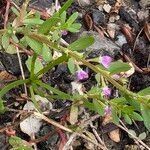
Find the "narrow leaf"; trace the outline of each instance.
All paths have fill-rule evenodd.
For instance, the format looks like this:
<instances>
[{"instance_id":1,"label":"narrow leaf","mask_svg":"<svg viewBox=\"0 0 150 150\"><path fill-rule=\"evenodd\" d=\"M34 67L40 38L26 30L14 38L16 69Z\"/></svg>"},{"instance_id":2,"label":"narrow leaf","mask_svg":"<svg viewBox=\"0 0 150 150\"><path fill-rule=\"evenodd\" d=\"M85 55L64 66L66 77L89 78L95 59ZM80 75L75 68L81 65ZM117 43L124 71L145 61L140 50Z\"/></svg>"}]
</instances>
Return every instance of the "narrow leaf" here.
<instances>
[{"instance_id":1,"label":"narrow leaf","mask_svg":"<svg viewBox=\"0 0 150 150\"><path fill-rule=\"evenodd\" d=\"M150 108L149 108L146 106L141 104L141 113L143 117L144 123L144 124L149 131L150 131Z\"/></svg>"},{"instance_id":2,"label":"narrow leaf","mask_svg":"<svg viewBox=\"0 0 150 150\"><path fill-rule=\"evenodd\" d=\"M93 100L93 102L96 112L101 116L105 115L104 114L104 108L97 100Z\"/></svg>"},{"instance_id":3,"label":"narrow leaf","mask_svg":"<svg viewBox=\"0 0 150 150\"><path fill-rule=\"evenodd\" d=\"M94 38L91 36L85 36L83 37L82 37L74 42L70 44L68 48L75 51L82 50L88 47L94 43Z\"/></svg>"},{"instance_id":4,"label":"narrow leaf","mask_svg":"<svg viewBox=\"0 0 150 150\"><path fill-rule=\"evenodd\" d=\"M78 16L78 12L76 12L72 14L69 18L66 23L67 23L68 27L70 27L77 18Z\"/></svg>"},{"instance_id":5,"label":"narrow leaf","mask_svg":"<svg viewBox=\"0 0 150 150\"><path fill-rule=\"evenodd\" d=\"M9 45L10 41L9 43L9 39L10 37L8 33L4 33L6 34L3 34L2 39L2 45L4 49L7 49Z\"/></svg>"},{"instance_id":6,"label":"narrow leaf","mask_svg":"<svg viewBox=\"0 0 150 150\"><path fill-rule=\"evenodd\" d=\"M71 73L72 74L76 73L75 72L75 63L73 58L70 58L68 61L68 66L69 70Z\"/></svg>"},{"instance_id":7,"label":"narrow leaf","mask_svg":"<svg viewBox=\"0 0 150 150\"><path fill-rule=\"evenodd\" d=\"M128 71L131 67L129 64L119 61L116 61L115 63L114 61L108 69L109 73L110 71L110 74L114 74L122 72L124 72Z\"/></svg>"},{"instance_id":8,"label":"narrow leaf","mask_svg":"<svg viewBox=\"0 0 150 150\"><path fill-rule=\"evenodd\" d=\"M38 18L30 18L23 20L24 25L25 24L36 25L41 25L44 21Z\"/></svg>"},{"instance_id":9,"label":"narrow leaf","mask_svg":"<svg viewBox=\"0 0 150 150\"><path fill-rule=\"evenodd\" d=\"M132 119L135 120L139 121L143 121L143 119L141 115L135 112L132 113L134 114L131 114Z\"/></svg>"},{"instance_id":10,"label":"narrow leaf","mask_svg":"<svg viewBox=\"0 0 150 150\"><path fill-rule=\"evenodd\" d=\"M69 8L73 2L73 0L68 0L61 8L58 13L61 14Z\"/></svg>"},{"instance_id":11,"label":"narrow leaf","mask_svg":"<svg viewBox=\"0 0 150 150\"><path fill-rule=\"evenodd\" d=\"M125 122L129 124L130 126L132 123L132 121L130 117L126 114L124 114L124 116Z\"/></svg>"},{"instance_id":12,"label":"narrow leaf","mask_svg":"<svg viewBox=\"0 0 150 150\"><path fill-rule=\"evenodd\" d=\"M51 18L45 21L40 27L38 31L39 33L44 34L48 34L49 32L54 25L55 27L57 23L60 19L57 17L51 17Z\"/></svg>"},{"instance_id":13,"label":"narrow leaf","mask_svg":"<svg viewBox=\"0 0 150 150\"><path fill-rule=\"evenodd\" d=\"M42 48L43 46L41 45L43 44L33 39L28 37L27 35L26 37L26 41L31 48L36 52L34 53L41 54Z\"/></svg>"},{"instance_id":14,"label":"narrow leaf","mask_svg":"<svg viewBox=\"0 0 150 150\"><path fill-rule=\"evenodd\" d=\"M148 87L138 92L138 94L142 96L149 95L150 95L150 87Z\"/></svg>"},{"instance_id":15,"label":"narrow leaf","mask_svg":"<svg viewBox=\"0 0 150 150\"><path fill-rule=\"evenodd\" d=\"M42 54L41 54L43 58L46 62L48 62L52 60L52 56L51 52L49 48L46 44L43 44L42 50Z\"/></svg>"},{"instance_id":16,"label":"narrow leaf","mask_svg":"<svg viewBox=\"0 0 150 150\"><path fill-rule=\"evenodd\" d=\"M42 69L43 69L43 66L40 60L37 58L35 62L34 70L34 74L36 74L38 72ZM31 71L31 67L32 57L31 58L30 56L26 62L27 67L29 71Z\"/></svg>"}]
</instances>

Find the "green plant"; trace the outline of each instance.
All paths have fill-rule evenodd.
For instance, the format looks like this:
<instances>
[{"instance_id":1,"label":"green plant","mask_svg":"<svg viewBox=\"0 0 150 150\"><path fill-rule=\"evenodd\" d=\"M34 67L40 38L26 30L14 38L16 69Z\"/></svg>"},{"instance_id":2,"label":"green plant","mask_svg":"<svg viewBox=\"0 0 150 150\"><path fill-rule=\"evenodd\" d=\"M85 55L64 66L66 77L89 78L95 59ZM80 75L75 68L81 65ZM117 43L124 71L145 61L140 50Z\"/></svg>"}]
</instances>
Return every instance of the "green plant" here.
<instances>
[{"instance_id":1,"label":"green plant","mask_svg":"<svg viewBox=\"0 0 150 150\"><path fill-rule=\"evenodd\" d=\"M106 68L99 64L96 58L87 60L84 58L83 51L81 51L94 43L94 38L90 36L82 37L69 45L63 46L61 44L61 32L65 30L72 32L78 32L81 26L80 24L75 22L78 16L78 13L74 13L67 19L66 11L71 4L72 4L72 0L68 0L61 9L52 16L52 17L45 21L41 19L39 14L30 12L27 13L26 8L29 2L26 0L21 9L20 12L15 8L12 9L17 16L13 23L9 24L6 29L0 30L1 35L1 44L5 51L9 53L16 53L16 45L21 49L29 47L33 52L33 56L29 57L26 63L29 70L30 74L29 78L24 80L19 80L9 84L0 91L0 112L2 113L7 110L7 107L4 107L3 100L2 101L3 95L13 88L26 83L30 90L30 95L34 104L38 108L37 104L34 100L34 93L38 93L36 94L43 96L47 95L38 88L39 86L52 92L53 94L49 95L54 99L65 99L73 101L81 101L84 106L98 113L102 116L106 113L106 108L110 109L112 113L113 120L117 125L119 122L119 118L123 116L127 123L131 124L133 120L143 121L148 130L150 130L150 102L149 94L150 92L150 88L147 88L137 93L134 93L130 91L123 85L121 81L117 81L112 78L112 75L117 73L125 72L131 68L129 64L119 61L112 63L110 67ZM67 63L70 73L74 74L77 71L82 70L80 65L77 62L77 61L86 66L95 72L96 76L97 85L82 95L76 93L72 94L65 93L47 84L43 83L40 79L41 75L45 73L49 70L58 65L62 63ZM119 90L119 97L109 100L107 96L104 91L103 93L103 88L107 86L104 79L105 79ZM53 58L51 54L55 52L61 53L61 56L57 58ZM46 63L44 67L38 57L41 56ZM92 61L93 62L97 62L97 65L93 65ZM22 35L20 39L18 35ZM88 100L92 98L92 102ZM81 72L85 75L87 73Z\"/></svg>"}]
</instances>

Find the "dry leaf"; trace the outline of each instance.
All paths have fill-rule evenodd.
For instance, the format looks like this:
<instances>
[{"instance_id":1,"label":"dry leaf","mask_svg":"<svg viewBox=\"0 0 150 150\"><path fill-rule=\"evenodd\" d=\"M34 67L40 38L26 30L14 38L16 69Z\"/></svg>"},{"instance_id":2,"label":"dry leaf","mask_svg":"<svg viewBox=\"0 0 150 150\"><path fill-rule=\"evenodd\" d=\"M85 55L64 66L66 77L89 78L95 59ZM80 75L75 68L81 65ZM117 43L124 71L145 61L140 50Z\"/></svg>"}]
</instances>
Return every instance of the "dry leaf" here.
<instances>
[{"instance_id":1,"label":"dry leaf","mask_svg":"<svg viewBox=\"0 0 150 150\"><path fill-rule=\"evenodd\" d=\"M103 119L102 124L104 126L107 124L112 122L112 116L110 115L105 115Z\"/></svg>"},{"instance_id":2,"label":"dry leaf","mask_svg":"<svg viewBox=\"0 0 150 150\"><path fill-rule=\"evenodd\" d=\"M147 37L150 43L150 23L145 23L144 28L144 32Z\"/></svg>"},{"instance_id":3,"label":"dry leaf","mask_svg":"<svg viewBox=\"0 0 150 150\"><path fill-rule=\"evenodd\" d=\"M1 81L6 80L7 81L16 80L17 78L13 75L9 73L6 71L1 71L0 74L0 79Z\"/></svg>"},{"instance_id":4,"label":"dry leaf","mask_svg":"<svg viewBox=\"0 0 150 150\"><path fill-rule=\"evenodd\" d=\"M87 13L84 17L84 21L86 26L88 29L89 30L91 30L93 27L93 21L90 15L88 14Z\"/></svg>"},{"instance_id":5,"label":"dry leaf","mask_svg":"<svg viewBox=\"0 0 150 150\"><path fill-rule=\"evenodd\" d=\"M123 33L127 40L129 44L133 44L134 43L134 39L133 34L130 28L131 27L129 27L125 25L124 24L121 28L122 33Z\"/></svg>"},{"instance_id":6,"label":"dry leaf","mask_svg":"<svg viewBox=\"0 0 150 150\"><path fill-rule=\"evenodd\" d=\"M75 125L73 124L77 123L78 119L78 106L74 105L71 106L70 115L70 119L69 120L72 125Z\"/></svg>"},{"instance_id":7,"label":"dry leaf","mask_svg":"<svg viewBox=\"0 0 150 150\"><path fill-rule=\"evenodd\" d=\"M120 130L118 129L114 129L116 130L111 131L109 134L110 139L113 141L118 143L119 141L120 143Z\"/></svg>"}]
</instances>

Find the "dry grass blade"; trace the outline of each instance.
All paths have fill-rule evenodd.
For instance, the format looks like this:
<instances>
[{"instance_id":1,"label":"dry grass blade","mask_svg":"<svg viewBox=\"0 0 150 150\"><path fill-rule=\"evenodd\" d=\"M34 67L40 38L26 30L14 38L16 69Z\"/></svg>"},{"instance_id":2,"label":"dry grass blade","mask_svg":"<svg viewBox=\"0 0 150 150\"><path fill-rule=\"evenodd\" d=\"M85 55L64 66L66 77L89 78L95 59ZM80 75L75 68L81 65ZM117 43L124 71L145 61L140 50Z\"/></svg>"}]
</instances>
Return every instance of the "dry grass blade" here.
<instances>
[{"instance_id":1,"label":"dry grass blade","mask_svg":"<svg viewBox=\"0 0 150 150\"><path fill-rule=\"evenodd\" d=\"M147 37L150 43L150 23L145 23L144 28L144 32Z\"/></svg>"}]
</instances>

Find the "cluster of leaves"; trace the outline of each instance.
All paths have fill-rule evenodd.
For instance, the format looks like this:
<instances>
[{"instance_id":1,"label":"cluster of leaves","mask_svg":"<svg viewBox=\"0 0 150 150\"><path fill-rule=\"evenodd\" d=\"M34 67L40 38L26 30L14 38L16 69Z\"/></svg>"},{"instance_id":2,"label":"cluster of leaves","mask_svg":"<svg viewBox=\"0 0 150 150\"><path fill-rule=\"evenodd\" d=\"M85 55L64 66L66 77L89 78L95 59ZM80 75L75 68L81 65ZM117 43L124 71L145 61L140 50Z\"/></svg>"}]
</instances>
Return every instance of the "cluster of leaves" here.
<instances>
[{"instance_id":1,"label":"cluster of leaves","mask_svg":"<svg viewBox=\"0 0 150 150\"><path fill-rule=\"evenodd\" d=\"M4 106L2 98L4 94L14 87L14 85L17 86L24 84L24 83L28 85L30 91L30 95L33 102L38 110L38 105L35 99L35 93L41 96L47 96L38 88L39 86L52 92L53 94L49 95L54 99L67 99L73 101L81 100L85 106L103 116L105 112L105 107L109 105L112 109L112 116L115 123L119 124L119 118L123 117L128 124L132 124L133 120L143 121L148 130L150 130L150 106L149 104L150 100L149 98L150 88L145 89L136 94L129 91L123 86L113 79L111 76L119 73L128 71L131 67L129 64L118 61L117 62L113 62L109 68L105 68L98 63L98 65L93 65L91 61L95 62L96 59L90 60L89 61L84 58L83 50L94 43L94 38L90 36L86 36L82 37L76 41L69 45L63 47L60 43L61 37L63 31L75 32L79 32L81 25L75 22L78 16L77 12L73 13L67 20L67 15L66 11L71 4L72 4L72 0L68 0L61 9L57 12L50 18L45 21L41 19L40 15L36 12L27 12L26 9L28 2L26 1L19 12L16 8L12 7L12 11L16 14L16 18L13 22L8 24L7 29L1 30L2 35L1 38L1 45L5 51L5 52L13 54L16 53L16 47L19 47L19 49L28 49L30 48L33 52L33 56L29 56L26 64L30 72L30 77L25 80L19 80L9 84L0 91L0 112L2 113L8 109ZM70 73L74 74L81 68L77 61L79 61L91 69L96 73L96 77L97 85L82 95L76 93L71 95L63 92L47 84L43 83L40 79L41 75L45 73L49 70L58 65L64 62L68 64L68 68ZM117 88L118 88L120 97L109 100L104 97L101 91L105 84L101 82L104 82L100 79L105 78ZM54 52L58 52L62 55L54 59L53 57ZM38 56L41 56L45 64L42 63ZM92 102L89 102L88 98L92 99Z\"/></svg>"}]
</instances>

